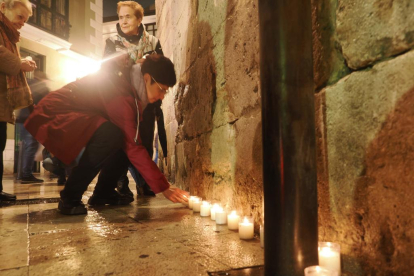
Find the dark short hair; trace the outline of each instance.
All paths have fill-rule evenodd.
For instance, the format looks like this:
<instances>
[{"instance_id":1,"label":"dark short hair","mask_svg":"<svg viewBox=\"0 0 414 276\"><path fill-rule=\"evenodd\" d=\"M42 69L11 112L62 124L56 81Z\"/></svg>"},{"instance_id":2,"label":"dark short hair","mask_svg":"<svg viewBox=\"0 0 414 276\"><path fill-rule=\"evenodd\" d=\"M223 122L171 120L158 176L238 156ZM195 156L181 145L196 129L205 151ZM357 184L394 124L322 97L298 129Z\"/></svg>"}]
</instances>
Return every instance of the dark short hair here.
<instances>
[{"instance_id":1,"label":"dark short hair","mask_svg":"<svg viewBox=\"0 0 414 276\"><path fill-rule=\"evenodd\" d=\"M153 77L157 82L171 87L175 85L177 80L176 81L176 76L175 72L174 65L171 60L166 57L162 55L156 54L152 54L147 56L144 62L143 62L141 70L143 75L147 73Z\"/></svg>"}]
</instances>

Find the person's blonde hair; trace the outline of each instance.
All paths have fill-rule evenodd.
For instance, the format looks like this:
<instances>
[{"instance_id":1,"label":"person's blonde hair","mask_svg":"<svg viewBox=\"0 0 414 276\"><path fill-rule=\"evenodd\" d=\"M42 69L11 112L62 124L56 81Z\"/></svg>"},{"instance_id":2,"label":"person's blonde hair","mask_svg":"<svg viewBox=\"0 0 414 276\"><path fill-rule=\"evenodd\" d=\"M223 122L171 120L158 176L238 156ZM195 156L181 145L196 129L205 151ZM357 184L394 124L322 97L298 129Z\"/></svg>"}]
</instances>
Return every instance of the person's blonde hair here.
<instances>
[{"instance_id":1,"label":"person's blonde hair","mask_svg":"<svg viewBox=\"0 0 414 276\"><path fill-rule=\"evenodd\" d=\"M2 3L4 2L6 6L6 8L10 10L13 9L16 3L20 3L21 4L27 8L29 12L29 16L32 16L33 12L32 7L32 3L28 0L0 0L0 3Z\"/></svg>"},{"instance_id":2,"label":"person's blonde hair","mask_svg":"<svg viewBox=\"0 0 414 276\"><path fill-rule=\"evenodd\" d=\"M127 6L133 9L134 11L134 13L138 20L139 19L143 19L144 15L144 10L142 6L138 3L134 1L119 1L117 4L117 14L119 14L120 8L123 6Z\"/></svg>"}]
</instances>

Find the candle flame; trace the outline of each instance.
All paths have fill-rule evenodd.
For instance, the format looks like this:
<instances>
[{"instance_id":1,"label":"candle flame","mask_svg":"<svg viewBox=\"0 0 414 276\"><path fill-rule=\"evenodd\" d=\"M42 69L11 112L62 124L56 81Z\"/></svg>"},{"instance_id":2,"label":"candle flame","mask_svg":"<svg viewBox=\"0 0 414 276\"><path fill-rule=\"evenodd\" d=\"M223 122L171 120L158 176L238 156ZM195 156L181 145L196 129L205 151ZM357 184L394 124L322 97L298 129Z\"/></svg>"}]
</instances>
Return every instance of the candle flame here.
<instances>
[{"instance_id":1,"label":"candle flame","mask_svg":"<svg viewBox=\"0 0 414 276\"><path fill-rule=\"evenodd\" d=\"M243 223L249 223L249 221L247 217L244 217Z\"/></svg>"}]
</instances>

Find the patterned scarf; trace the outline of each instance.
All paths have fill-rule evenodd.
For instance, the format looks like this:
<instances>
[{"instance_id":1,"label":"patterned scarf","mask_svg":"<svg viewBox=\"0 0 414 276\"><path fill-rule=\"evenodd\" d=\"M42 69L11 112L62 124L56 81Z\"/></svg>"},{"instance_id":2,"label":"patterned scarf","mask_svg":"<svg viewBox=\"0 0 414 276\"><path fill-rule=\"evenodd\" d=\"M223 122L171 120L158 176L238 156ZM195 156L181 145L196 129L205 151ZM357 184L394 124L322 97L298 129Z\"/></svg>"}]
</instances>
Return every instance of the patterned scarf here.
<instances>
[{"instance_id":1,"label":"patterned scarf","mask_svg":"<svg viewBox=\"0 0 414 276\"><path fill-rule=\"evenodd\" d=\"M33 104L32 96L23 71L20 71L18 75L12 76L6 75L7 87L7 98L11 106L15 109L19 109L24 108ZM16 44L20 39L20 34L7 17L0 11L0 34L4 42L4 46L14 54L19 57L21 57L17 49Z\"/></svg>"},{"instance_id":2,"label":"patterned scarf","mask_svg":"<svg viewBox=\"0 0 414 276\"><path fill-rule=\"evenodd\" d=\"M144 30L142 36L137 45L134 44L129 42L123 37L119 35L117 35L117 40L121 42L123 44L127 51L131 59L135 61L135 62L143 57L144 53L149 50L145 50L152 46L150 36L149 38L149 33Z\"/></svg>"}]
</instances>

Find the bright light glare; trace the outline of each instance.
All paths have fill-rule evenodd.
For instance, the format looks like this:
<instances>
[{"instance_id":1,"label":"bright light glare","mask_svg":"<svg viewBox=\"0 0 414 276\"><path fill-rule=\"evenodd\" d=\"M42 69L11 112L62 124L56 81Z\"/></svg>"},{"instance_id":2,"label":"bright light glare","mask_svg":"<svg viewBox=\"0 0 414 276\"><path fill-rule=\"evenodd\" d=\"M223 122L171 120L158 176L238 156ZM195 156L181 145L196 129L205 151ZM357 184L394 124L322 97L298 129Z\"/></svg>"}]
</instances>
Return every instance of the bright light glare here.
<instances>
[{"instance_id":1,"label":"bright light glare","mask_svg":"<svg viewBox=\"0 0 414 276\"><path fill-rule=\"evenodd\" d=\"M71 58L69 59L65 59L61 66L61 72L62 76L61 79L66 83L72 82L87 75L97 72L101 66L101 61L94 60L90 58L82 56L76 53L69 51L67 51L62 53Z\"/></svg>"}]
</instances>

